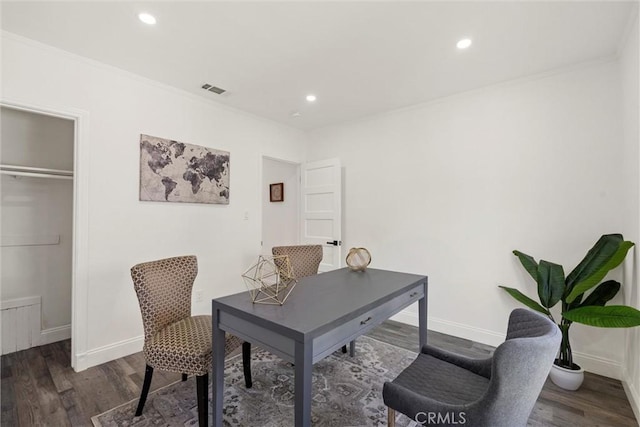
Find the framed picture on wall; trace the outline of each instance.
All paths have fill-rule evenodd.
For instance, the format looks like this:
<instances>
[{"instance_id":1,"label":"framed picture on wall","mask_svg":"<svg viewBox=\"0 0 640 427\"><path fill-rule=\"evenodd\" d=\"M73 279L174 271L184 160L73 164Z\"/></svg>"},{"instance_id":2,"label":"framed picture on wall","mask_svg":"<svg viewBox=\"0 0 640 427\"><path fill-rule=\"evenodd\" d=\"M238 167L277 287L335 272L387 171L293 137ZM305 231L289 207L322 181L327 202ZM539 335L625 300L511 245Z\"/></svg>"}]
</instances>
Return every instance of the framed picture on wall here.
<instances>
[{"instance_id":1,"label":"framed picture on wall","mask_svg":"<svg viewBox=\"0 0 640 427\"><path fill-rule=\"evenodd\" d=\"M283 202L284 200L284 184L282 183L273 183L275 184L270 184L270 202Z\"/></svg>"},{"instance_id":2,"label":"framed picture on wall","mask_svg":"<svg viewBox=\"0 0 640 427\"><path fill-rule=\"evenodd\" d=\"M230 154L229 152L158 137L140 134L140 162L139 201L176 202L218 204L229 204Z\"/></svg>"}]
</instances>

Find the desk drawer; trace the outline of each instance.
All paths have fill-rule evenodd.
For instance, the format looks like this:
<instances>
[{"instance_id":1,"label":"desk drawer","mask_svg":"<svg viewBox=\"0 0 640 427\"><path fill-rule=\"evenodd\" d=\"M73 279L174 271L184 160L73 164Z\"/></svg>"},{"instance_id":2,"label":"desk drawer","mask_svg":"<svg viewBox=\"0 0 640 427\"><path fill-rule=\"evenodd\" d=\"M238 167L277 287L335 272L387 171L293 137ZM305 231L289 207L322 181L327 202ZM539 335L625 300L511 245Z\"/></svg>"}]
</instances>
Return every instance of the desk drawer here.
<instances>
[{"instance_id":1,"label":"desk drawer","mask_svg":"<svg viewBox=\"0 0 640 427\"><path fill-rule=\"evenodd\" d=\"M357 317L314 339L313 349L314 357L314 363L329 354L335 349L365 333L424 296L424 284L419 284L404 293Z\"/></svg>"}]
</instances>

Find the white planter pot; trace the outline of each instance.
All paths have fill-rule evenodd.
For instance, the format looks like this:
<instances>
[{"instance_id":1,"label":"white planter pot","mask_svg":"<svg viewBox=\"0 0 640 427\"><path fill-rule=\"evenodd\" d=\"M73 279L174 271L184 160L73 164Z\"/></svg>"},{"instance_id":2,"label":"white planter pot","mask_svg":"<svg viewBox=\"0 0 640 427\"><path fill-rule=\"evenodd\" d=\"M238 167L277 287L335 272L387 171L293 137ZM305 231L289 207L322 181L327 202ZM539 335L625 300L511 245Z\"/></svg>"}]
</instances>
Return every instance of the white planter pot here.
<instances>
[{"instance_id":1,"label":"white planter pot","mask_svg":"<svg viewBox=\"0 0 640 427\"><path fill-rule=\"evenodd\" d=\"M573 391L579 388L583 382L584 378L584 371L581 367L579 370L573 370L561 367L553 363L549 376L550 374L551 381L559 387L564 389Z\"/></svg>"}]
</instances>

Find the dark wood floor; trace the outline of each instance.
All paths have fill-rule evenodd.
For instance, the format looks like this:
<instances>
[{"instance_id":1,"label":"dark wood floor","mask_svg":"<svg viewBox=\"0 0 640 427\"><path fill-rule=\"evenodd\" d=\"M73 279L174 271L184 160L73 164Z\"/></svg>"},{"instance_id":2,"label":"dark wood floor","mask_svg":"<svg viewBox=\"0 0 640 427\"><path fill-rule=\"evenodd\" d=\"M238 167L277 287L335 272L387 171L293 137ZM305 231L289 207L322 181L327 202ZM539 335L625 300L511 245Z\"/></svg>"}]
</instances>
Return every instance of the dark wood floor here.
<instances>
[{"instance_id":1,"label":"dark wood floor","mask_svg":"<svg viewBox=\"0 0 640 427\"><path fill-rule=\"evenodd\" d=\"M0 421L2 426L91 426L90 417L138 397L144 373L145 362L141 352L76 373L70 367L70 341L64 341L3 356L1 362L1 410ZM610 426L621 427L638 425L620 382L588 373L582 388L575 392L563 391L547 381L529 421L529 426ZM371 337L414 351L418 351L417 328L389 320L370 333ZM481 356L489 354L493 348L480 344L430 331L428 339L431 344L471 356ZM154 390L179 380L181 375L157 371L154 375L151 389Z\"/></svg>"}]
</instances>

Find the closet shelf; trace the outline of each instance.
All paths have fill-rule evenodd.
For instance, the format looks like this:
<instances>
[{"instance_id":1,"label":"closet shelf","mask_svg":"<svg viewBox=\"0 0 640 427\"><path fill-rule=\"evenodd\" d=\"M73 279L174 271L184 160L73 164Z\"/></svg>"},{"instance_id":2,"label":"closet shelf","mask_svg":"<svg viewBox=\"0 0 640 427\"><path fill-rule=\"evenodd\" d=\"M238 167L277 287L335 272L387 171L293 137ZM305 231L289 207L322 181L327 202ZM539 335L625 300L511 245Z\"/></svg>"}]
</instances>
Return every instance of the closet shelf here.
<instances>
[{"instance_id":1,"label":"closet shelf","mask_svg":"<svg viewBox=\"0 0 640 427\"><path fill-rule=\"evenodd\" d=\"M41 168L29 167L12 165L0 164L0 174L15 176L20 176L42 178L65 179L73 180L73 171L69 170L65 170Z\"/></svg>"},{"instance_id":2,"label":"closet shelf","mask_svg":"<svg viewBox=\"0 0 640 427\"><path fill-rule=\"evenodd\" d=\"M55 235L4 235L0 236L0 247L31 246L60 245L60 235Z\"/></svg>"}]
</instances>

